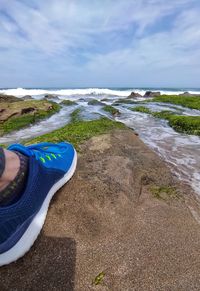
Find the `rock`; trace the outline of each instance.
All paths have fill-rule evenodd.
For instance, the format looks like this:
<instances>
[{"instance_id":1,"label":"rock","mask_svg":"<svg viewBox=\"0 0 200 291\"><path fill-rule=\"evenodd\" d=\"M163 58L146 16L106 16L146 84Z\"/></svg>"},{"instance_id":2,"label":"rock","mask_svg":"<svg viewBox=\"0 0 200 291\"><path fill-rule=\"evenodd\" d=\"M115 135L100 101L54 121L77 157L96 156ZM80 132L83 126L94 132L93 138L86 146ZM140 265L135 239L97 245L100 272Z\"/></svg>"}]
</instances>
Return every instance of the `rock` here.
<instances>
[{"instance_id":1,"label":"rock","mask_svg":"<svg viewBox=\"0 0 200 291\"><path fill-rule=\"evenodd\" d=\"M30 115L40 111L41 110L47 112L51 111L53 107L50 101L41 101L34 100L25 102L27 101L20 102L11 102L13 103L3 102L1 103L0 116L0 122L4 122L11 118L11 117L16 116L16 117L21 116L25 114L29 114Z\"/></svg>"},{"instance_id":2,"label":"rock","mask_svg":"<svg viewBox=\"0 0 200 291\"><path fill-rule=\"evenodd\" d=\"M161 93L160 92L146 91L145 95L143 96L146 97L157 97L161 95Z\"/></svg>"},{"instance_id":3,"label":"rock","mask_svg":"<svg viewBox=\"0 0 200 291\"><path fill-rule=\"evenodd\" d=\"M185 92L178 95L180 96L193 97L200 96L199 94L192 94L188 92Z\"/></svg>"},{"instance_id":4,"label":"rock","mask_svg":"<svg viewBox=\"0 0 200 291\"><path fill-rule=\"evenodd\" d=\"M184 92L184 93L179 94L179 96L187 96L192 95L188 92Z\"/></svg>"},{"instance_id":5,"label":"rock","mask_svg":"<svg viewBox=\"0 0 200 291\"><path fill-rule=\"evenodd\" d=\"M70 106L76 105L78 104L74 101L70 100L64 100L60 103L61 105Z\"/></svg>"},{"instance_id":6,"label":"rock","mask_svg":"<svg viewBox=\"0 0 200 291\"><path fill-rule=\"evenodd\" d=\"M34 109L36 108L30 107L26 108L23 108L21 111L21 115L31 113L36 110Z\"/></svg>"},{"instance_id":7,"label":"rock","mask_svg":"<svg viewBox=\"0 0 200 291\"><path fill-rule=\"evenodd\" d=\"M53 94L48 94L43 97L46 99L56 99L59 97L57 95Z\"/></svg>"},{"instance_id":8,"label":"rock","mask_svg":"<svg viewBox=\"0 0 200 291\"><path fill-rule=\"evenodd\" d=\"M141 97L143 96L138 93L132 92L127 98L127 99L132 98L136 98Z\"/></svg>"},{"instance_id":9,"label":"rock","mask_svg":"<svg viewBox=\"0 0 200 291\"><path fill-rule=\"evenodd\" d=\"M16 96L10 95L0 94L0 103L3 102L9 102L9 103L13 102L17 102L22 101L21 98L17 98Z\"/></svg>"},{"instance_id":10,"label":"rock","mask_svg":"<svg viewBox=\"0 0 200 291\"><path fill-rule=\"evenodd\" d=\"M76 101L81 102L86 102L88 100L84 98L80 98Z\"/></svg>"},{"instance_id":11,"label":"rock","mask_svg":"<svg viewBox=\"0 0 200 291\"><path fill-rule=\"evenodd\" d=\"M88 105L95 105L93 106L98 105L102 105L100 106L105 105L104 103L95 99L90 99L92 100L88 101Z\"/></svg>"},{"instance_id":12,"label":"rock","mask_svg":"<svg viewBox=\"0 0 200 291\"><path fill-rule=\"evenodd\" d=\"M199 290L200 244L200 237L199 224L189 211L189 206L195 209L195 214L199 216L198 201L195 206L196 198L192 197L183 183L183 190L174 182L175 178L165 163L129 130L121 131L117 130L108 134L97 136L81 145L78 164L76 173L72 179L60 189L50 207L44 228L35 244L23 258L12 264L0 268L1 290L64 290L68 291L107 290L138 290L142 291L159 290L184 290L195 291ZM170 196L163 199L157 198L152 193L153 186L157 189L174 189L171 187L177 187L180 198ZM100 276L101 272L106 272L101 285L95 285L96 278Z\"/></svg>"},{"instance_id":13,"label":"rock","mask_svg":"<svg viewBox=\"0 0 200 291\"><path fill-rule=\"evenodd\" d=\"M33 100L34 98L33 97L29 95L26 95L24 96L20 99L27 100Z\"/></svg>"}]
</instances>

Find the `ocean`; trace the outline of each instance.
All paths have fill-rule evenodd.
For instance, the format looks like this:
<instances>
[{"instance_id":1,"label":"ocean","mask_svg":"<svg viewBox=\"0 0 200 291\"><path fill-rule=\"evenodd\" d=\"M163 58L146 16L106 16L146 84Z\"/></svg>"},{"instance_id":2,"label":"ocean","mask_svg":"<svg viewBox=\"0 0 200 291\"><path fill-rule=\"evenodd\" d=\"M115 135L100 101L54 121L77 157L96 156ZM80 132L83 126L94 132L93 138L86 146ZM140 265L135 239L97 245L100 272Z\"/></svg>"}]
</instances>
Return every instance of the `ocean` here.
<instances>
[{"instance_id":1,"label":"ocean","mask_svg":"<svg viewBox=\"0 0 200 291\"><path fill-rule=\"evenodd\" d=\"M26 95L30 95L34 97L41 96L48 94L53 94L64 97L61 99L76 99L81 97L79 96L97 96L104 95L108 96L125 97L129 96L133 91L142 95L143 96L146 91L159 91L163 94L172 95L172 94L177 95L186 92L193 94L200 94L200 88L69 88L65 89L61 88L18 88L14 89L0 89L0 93L17 96L18 97L22 97Z\"/></svg>"}]
</instances>

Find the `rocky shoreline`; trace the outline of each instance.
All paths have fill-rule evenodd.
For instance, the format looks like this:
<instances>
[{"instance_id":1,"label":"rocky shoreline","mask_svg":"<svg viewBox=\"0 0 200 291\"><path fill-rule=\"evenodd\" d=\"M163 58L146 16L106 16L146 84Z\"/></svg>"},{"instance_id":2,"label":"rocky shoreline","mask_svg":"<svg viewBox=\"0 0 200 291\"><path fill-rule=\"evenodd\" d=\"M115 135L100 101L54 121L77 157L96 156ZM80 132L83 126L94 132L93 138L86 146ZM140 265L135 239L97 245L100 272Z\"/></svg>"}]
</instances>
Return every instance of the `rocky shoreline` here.
<instances>
[{"instance_id":1,"label":"rocky shoreline","mask_svg":"<svg viewBox=\"0 0 200 291\"><path fill-rule=\"evenodd\" d=\"M1 94L0 97L0 136L1 136L12 131L20 129L50 116L54 113L58 112L60 108L59 104L46 100L35 100L27 96L21 99L14 96L6 96L6 97Z\"/></svg>"},{"instance_id":2,"label":"rocky shoreline","mask_svg":"<svg viewBox=\"0 0 200 291\"><path fill-rule=\"evenodd\" d=\"M120 291L125 290L188 290L198 290L200 278L199 270L200 266L200 225L194 217L198 218L199 212L198 204L190 189L176 181L164 162L154 153L128 128L114 129L102 135L98 135L79 145L79 159L77 171L74 178L58 192L51 205L44 228L38 240L29 253L22 259L15 263L0 269L1 290L67 290L71 291L106 290Z\"/></svg>"}]
</instances>

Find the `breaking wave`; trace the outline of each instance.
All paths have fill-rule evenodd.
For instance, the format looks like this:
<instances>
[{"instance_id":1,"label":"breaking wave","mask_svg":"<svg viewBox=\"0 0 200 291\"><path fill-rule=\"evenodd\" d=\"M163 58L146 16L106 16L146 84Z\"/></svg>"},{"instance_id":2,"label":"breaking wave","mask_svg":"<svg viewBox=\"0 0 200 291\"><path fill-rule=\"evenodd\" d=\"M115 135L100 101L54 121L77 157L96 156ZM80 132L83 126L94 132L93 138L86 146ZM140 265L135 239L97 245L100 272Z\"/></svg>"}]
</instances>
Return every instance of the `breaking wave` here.
<instances>
[{"instance_id":1,"label":"breaking wave","mask_svg":"<svg viewBox=\"0 0 200 291\"><path fill-rule=\"evenodd\" d=\"M96 88L74 89L30 89L18 88L16 89L4 89L0 90L0 94L1 93L8 95L13 95L18 97L22 97L26 95L36 96L40 96L48 94L54 94L58 96L66 96L71 97L76 96L91 95L95 96L102 95L111 96L126 97L130 95L133 91L142 95L146 94L144 93L149 89L139 89L135 88L129 89L116 89L100 88ZM186 91L186 90L187 89L182 90L178 89L168 90L162 89L156 88L158 89L152 89L152 88L148 90L155 91L160 91L162 95L163 94L168 94L168 95L172 94L177 95L182 93ZM200 94L200 90L196 90L192 89L193 90L187 90L189 92L195 94Z\"/></svg>"}]
</instances>

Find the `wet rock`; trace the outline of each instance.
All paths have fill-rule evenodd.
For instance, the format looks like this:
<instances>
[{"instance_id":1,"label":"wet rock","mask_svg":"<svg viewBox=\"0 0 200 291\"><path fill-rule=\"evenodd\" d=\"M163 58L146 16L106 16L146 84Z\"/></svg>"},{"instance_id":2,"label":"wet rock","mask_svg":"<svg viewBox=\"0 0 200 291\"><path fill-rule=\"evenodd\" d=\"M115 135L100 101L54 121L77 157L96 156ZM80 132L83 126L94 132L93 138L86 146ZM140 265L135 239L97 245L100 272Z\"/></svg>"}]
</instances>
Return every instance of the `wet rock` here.
<instances>
[{"instance_id":1,"label":"wet rock","mask_svg":"<svg viewBox=\"0 0 200 291\"><path fill-rule=\"evenodd\" d=\"M145 95L143 96L146 97L157 97L161 95L161 93L160 92L146 91Z\"/></svg>"},{"instance_id":2,"label":"wet rock","mask_svg":"<svg viewBox=\"0 0 200 291\"><path fill-rule=\"evenodd\" d=\"M108 98L105 98L101 99L101 101L106 102L112 102L114 100L109 98Z\"/></svg>"},{"instance_id":3,"label":"wet rock","mask_svg":"<svg viewBox=\"0 0 200 291\"><path fill-rule=\"evenodd\" d=\"M55 94L48 94L43 97L46 99L56 99L59 97Z\"/></svg>"},{"instance_id":4,"label":"wet rock","mask_svg":"<svg viewBox=\"0 0 200 291\"><path fill-rule=\"evenodd\" d=\"M95 105L93 106L98 105L102 105L100 106L105 105L104 103L99 101L95 99L92 99L88 101L88 105Z\"/></svg>"},{"instance_id":5,"label":"wet rock","mask_svg":"<svg viewBox=\"0 0 200 291\"><path fill-rule=\"evenodd\" d=\"M34 98L33 97L29 95L26 95L24 96L20 99L27 100L33 100Z\"/></svg>"},{"instance_id":6,"label":"wet rock","mask_svg":"<svg viewBox=\"0 0 200 291\"><path fill-rule=\"evenodd\" d=\"M71 106L76 105L78 104L74 101L70 100L64 100L59 104L66 106Z\"/></svg>"},{"instance_id":7,"label":"wet rock","mask_svg":"<svg viewBox=\"0 0 200 291\"><path fill-rule=\"evenodd\" d=\"M3 102L8 102L9 103L22 101L21 98L17 98L16 96L10 95L0 94L0 103Z\"/></svg>"},{"instance_id":8,"label":"wet rock","mask_svg":"<svg viewBox=\"0 0 200 291\"><path fill-rule=\"evenodd\" d=\"M142 97L142 95L138 93L132 92L127 98L127 99L130 98L135 98Z\"/></svg>"},{"instance_id":9,"label":"wet rock","mask_svg":"<svg viewBox=\"0 0 200 291\"><path fill-rule=\"evenodd\" d=\"M76 101L81 102L83 102L88 101L84 98L80 98Z\"/></svg>"},{"instance_id":10,"label":"wet rock","mask_svg":"<svg viewBox=\"0 0 200 291\"><path fill-rule=\"evenodd\" d=\"M200 96L199 94L192 94L188 92L185 92L178 95L180 96L193 97Z\"/></svg>"}]
</instances>

